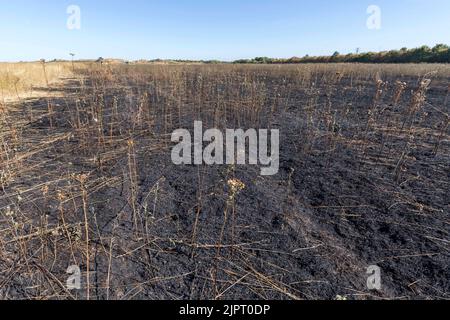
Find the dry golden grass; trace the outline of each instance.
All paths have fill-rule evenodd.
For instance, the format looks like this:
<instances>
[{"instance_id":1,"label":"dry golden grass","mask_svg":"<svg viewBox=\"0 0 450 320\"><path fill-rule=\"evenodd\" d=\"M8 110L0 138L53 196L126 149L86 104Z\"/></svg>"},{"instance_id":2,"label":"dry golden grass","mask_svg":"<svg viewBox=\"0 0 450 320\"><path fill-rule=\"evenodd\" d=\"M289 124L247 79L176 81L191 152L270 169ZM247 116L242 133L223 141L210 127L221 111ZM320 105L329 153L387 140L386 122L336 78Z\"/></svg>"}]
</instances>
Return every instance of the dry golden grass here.
<instances>
[{"instance_id":1,"label":"dry golden grass","mask_svg":"<svg viewBox=\"0 0 450 320\"><path fill-rule=\"evenodd\" d=\"M25 98L34 97L48 87L53 85L62 79L72 77L73 75L73 68L78 69L86 68L86 63L76 62L73 66L71 62L21 62L19 63L0 63L0 97L1 101L10 101Z\"/></svg>"}]
</instances>

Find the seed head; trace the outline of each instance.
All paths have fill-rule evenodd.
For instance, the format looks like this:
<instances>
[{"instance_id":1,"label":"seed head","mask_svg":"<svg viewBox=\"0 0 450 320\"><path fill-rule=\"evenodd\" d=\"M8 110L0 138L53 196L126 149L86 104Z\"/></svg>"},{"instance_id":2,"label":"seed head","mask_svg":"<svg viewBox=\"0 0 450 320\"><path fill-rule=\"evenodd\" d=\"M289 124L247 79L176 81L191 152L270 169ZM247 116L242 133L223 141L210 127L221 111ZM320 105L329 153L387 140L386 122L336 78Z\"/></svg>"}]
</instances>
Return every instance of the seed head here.
<instances>
[{"instance_id":1,"label":"seed head","mask_svg":"<svg viewBox=\"0 0 450 320\"><path fill-rule=\"evenodd\" d=\"M228 185L230 188L232 192L232 194L236 194L245 189L246 185L241 181L238 179L231 179L229 180L228 181Z\"/></svg>"}]
</instances>

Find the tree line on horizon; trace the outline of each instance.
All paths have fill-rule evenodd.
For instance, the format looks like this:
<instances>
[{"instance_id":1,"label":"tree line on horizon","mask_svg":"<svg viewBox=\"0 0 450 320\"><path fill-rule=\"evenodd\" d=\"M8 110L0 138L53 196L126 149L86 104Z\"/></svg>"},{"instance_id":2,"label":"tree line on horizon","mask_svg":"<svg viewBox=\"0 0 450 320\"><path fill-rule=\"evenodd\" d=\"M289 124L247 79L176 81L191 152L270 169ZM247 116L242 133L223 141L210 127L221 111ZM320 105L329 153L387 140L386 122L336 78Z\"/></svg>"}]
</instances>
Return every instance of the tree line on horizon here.
<instances>
[{"instance_id":1,"label":"tree line on horizon","mask_svg":"<svg viewBox=\"0 0 450 320\"><path fill-rule=\"evenodd\" d=\"M394 50L378 52L370 52L342 54L336 51L333 55L327 56L311 56L307 55L303 57L281 58L259 57L251 59L242 59L233 61L207 60L173 59L159 59L130 61L119 59L105 59L101 57L97 59L89 59L77 60L77 62L90 61L101 63L106 62L122 62L127 64L134 63L156 63L161 62L184 63L223 64L221 63L244 64L289 64L312 63L450 63L450 46L445 44L438 44L433 47L423 46L411 49L405 48L398 50ZM70 62L69 60L61 59L54 59L47 62Z\"/></svg>"},{"instance_id":2,"label":"tree line on horizon","mask_svg":"<svg viewBox=\"0 0 450 320\"><path fill-rule=\"evenodd\" d=\"M413 49L403 48L399 50L395 50L378 52L352 53L343 55L337 52L330 56L311 56L307 55L303 57L294 57L286 59L263 57L259 57L252 59L244 59L233 61L237 64L281 64L304 63L450 63L450 46L443 44L438 44L432 48L425 46Z\"/></svg>"}]
</instances>

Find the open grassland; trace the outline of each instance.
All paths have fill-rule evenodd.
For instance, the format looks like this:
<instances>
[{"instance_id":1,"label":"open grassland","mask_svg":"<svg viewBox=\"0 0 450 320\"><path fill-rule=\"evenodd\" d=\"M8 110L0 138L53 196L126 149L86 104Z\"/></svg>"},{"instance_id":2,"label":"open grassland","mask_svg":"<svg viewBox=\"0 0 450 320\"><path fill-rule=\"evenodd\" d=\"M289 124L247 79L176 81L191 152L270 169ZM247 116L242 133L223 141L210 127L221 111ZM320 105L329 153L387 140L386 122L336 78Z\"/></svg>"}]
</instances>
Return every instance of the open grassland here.
<instances>
[{"instance_id":1,"label":"open grassland","mask_svg":"<svg viewBox=\"0 0 450 320\"><path fill-rule=\"evenodd\" d=\"M357 64L271 65L88 65L72 68L70 63L40 64L0 65L1 88L18 99L0 102L0 298L72 299L334 299L339 296L349 299L375 299L450 298L450 169L449 111L450 65L361 65ZM192 129L194 120L201 120L208 128L277 128L281 132L280 171L277 176L261 177L256 166L174 166L170 158L172 131L181 128ZM382 291L369 291L366 285L368 265L378 265L382 271ZM69 291L66 286L67 267L77 265L82 271L82 290ZM27 99L25 93L40 88L45 94Z\"/></svg>"},{"instance_id":2,"label":"open grassland","mask_svg":"<svg viewBox=\"0 0 450 320\"><path fill-rule=\"evenodd\" d=\"M49 89L58 82L65 78L72 77L75 71L89 67L89 63L55 62L23 62L21 63L0 63L0 101L9 101L36 96L43 93L48 94Z\"/></svg>"}]
</instances>

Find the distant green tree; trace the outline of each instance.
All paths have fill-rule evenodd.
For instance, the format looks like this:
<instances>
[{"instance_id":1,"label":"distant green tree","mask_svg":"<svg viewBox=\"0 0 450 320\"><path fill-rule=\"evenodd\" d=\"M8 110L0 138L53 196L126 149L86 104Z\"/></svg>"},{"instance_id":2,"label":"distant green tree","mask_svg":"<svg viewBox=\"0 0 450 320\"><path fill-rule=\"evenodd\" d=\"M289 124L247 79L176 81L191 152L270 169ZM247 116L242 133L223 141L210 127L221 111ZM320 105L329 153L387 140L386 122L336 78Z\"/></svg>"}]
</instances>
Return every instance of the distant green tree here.
<instances>
[{"instance_id":1,"label":"distant green tree","mask_svg":"<svg viewBox=\"0 0 450 320\"><path fill-rule=\"evenodd\" d=\"M287 59L274 59L266 57L258 57L251 60L238 60L234 63L256 63L260 64L279 63L326 63L330 62L361 63L419 63L423 62L436 63L450 63L450 46L443 44L438 44L432 48L425 46L412 49L402 48L399 50L395 50L379 52L369 52L352 54L342 55L337 51L331 56L312 56L306 55L302 58L294 57Z\"/></svg>"},{"instance_id":2,"label":"distant green tree","mask_svg":"<svg viewBox=\"0 0 450 320\"><path fill-rule=\"evenodd\" d=\"M437 44L436 46L432 48L432 52L435 53L440 53L446 51L448 51L450 48L448 45L442 44Z\"/></svg>"}]
</instances>

